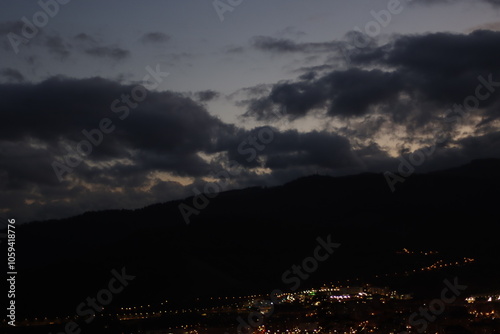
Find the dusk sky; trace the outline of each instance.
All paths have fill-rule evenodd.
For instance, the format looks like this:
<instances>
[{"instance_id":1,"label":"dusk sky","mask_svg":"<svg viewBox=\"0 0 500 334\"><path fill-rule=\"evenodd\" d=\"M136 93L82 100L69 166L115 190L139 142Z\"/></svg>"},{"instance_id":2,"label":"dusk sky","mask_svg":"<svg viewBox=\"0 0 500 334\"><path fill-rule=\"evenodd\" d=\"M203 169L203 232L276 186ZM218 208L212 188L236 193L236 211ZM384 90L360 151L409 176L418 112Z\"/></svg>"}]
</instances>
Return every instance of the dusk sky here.
<instances>
[{"instance_id":1,"label":"dusk sky","mask_svg":"<svg viewBox=\"0 0 500 334\"><path fill-rule=\"evenodd\" d=\"M4 1L0 15L0 96L1 102L0 143L0 215L25 221L59 218L103 209L132 209L194 195L208 182L217 181L217 173L237 169L223 190L253 186L273 186L316 173L338 176L367 172L397 171L402 159L408 160L413 152L428 152L414 170L418 173L453 167L480 158L500 158L500 43L500 1L410 0L303 1L293 0L148 1L42 0L41 5L35 1Z\"/></svg>"}]
</instances>

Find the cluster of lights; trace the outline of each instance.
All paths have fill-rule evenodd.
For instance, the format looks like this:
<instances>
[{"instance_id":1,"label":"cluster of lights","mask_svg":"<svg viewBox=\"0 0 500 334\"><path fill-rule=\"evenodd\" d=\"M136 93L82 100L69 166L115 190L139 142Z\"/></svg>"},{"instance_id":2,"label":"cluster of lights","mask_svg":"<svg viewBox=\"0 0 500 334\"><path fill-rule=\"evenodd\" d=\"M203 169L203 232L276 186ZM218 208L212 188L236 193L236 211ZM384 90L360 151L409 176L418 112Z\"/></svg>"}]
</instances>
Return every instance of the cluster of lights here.
<instances>
[{"instance_id":1,"label":"cluster of lights","mask_svg":"<svg viewBox=\"0 0 500 334\"><path fill-rule=\"evenodd\" d=\"M138 319L144 319L150 317L157 317L162 315L160 314L174 314L191 313L195 312L207 317L207 313L218 313L224 311L231 311L235 309L252 306L260 300L256 297L265 296L263 295L251 295L252 299L247 300L245 304L233 303L220 306L216 306L204 308L200 308L176 310L166 310L155 312L147 313L135 312L137 313L127 312L121 315L116 314L121 320ZM316 295L317 292L330 293L338 292L345 288L349 289L351 286L341 287L332 287L330 288L324 287L320 289L311 289L295 292L283 293L277 296L277 297L282 299L282 302L289 303L297 301L305 301L309 296ZM372 295L364 292L360 292L353 295L348 294L330 295L330 299L335 299L339 302L356 299L363 299ZM138 306L136 307L124 307L120 309L123 311L139 310L146 306ZM389 294L392 296L398 294L393 291ZM146 305L149 309L152 305Z\"/></svg>"},{"instance_id":2,"label":"cluster of lights","mask_svg":"<svg viewBox=\"0 0 500 334\"><path fill-rule=\"evenodd\" d=\"M483 301L490 302L496 302L500 301L500 295L490 295L486 296L473 296L466 298L466 301L469 303L474 303L481 300Z\"/></svg>"},{"instance_id":3,"label":"cluster of lights","mask_svg":"<svg viewBox=\"0 0 500 334\"><path fill-rule=\"evenodd\" d=\"M149 304L129 307L123 307L119 308L121 314L112 315L111 313L107 316L116 316L119 320L146 319L154 317L159 317L163 314L174 314L191 313L195 312L205 316L209 313L215 313L245 307L240 302L232 303L221 306L176 310L157 310L169 302L165 300L159 304L161 305L153 306ZM357 294L334 294L345 288L341 286L324 286L319 289L312 289L291 293L283 293L277 297L282 299L283 302L305 301L308 296L315 295L319 292L323 293L330 294L330 299L336 299L338 302L356 299L362 299L371 295L361 292ZM436 270L441 268L472 263L475 259L464 257L462 261L446 263L442 260L439 260L435 263L427 267L412 270L413 273L424 271ZM245 300L247 305L253 304L256 300L268 298L269 296L262 294L255 295L226 297L210 297L209 300L226 301ZM58 323L71 319L69 316L48 320L47 318L41 319L35 318L35 322L42 324L51 323L49 324ZM406 254L415 254L432 255L439 253L436 251L423 251L415 252L404 248L402 252ZM488 301L500 300L500 295L489 297ZM477 300L473 297L468 297L466 302L473 303ZM292 332L298 331L302 333L307 331L295 329ZM286 332L272 332L275 334L282 334ZM411 272L405 271L406 276ZM391 292L392 297L396 292ZM25 319L26 323L32 323ZM392 274L387 274L384 276L389 276ZM200 297L195 300L200 301ZM265 332L270 333L269 329ZM100 314L101 317L106 315Z\"/></svg>"},{"instance_id":4,"label":"cluster of lights","mask_svg":"<svg viewBox=\"0 0 500 334\"><path fill-rule=\"evenodd\" d=\"M475 261L475 260L471 258L466 258L465 256L462 262L459 262L459 261L448 263L443 263L443 260L440 260L430 266L422 268L421 267L421 271L428 270L426 271L439 269L447 267L456 266L471 263Z\"/></svg>"},{"instance_id":5,"label":"cluster of lights","mask_svg":"<svg viewBox=\"0 0 500 334\"><path fill-rule=\"evenodd\" d=\"M477 318L481 318L485 317L495 319L496 312L493 310L490 312L480 312L473 310L475 311L469 312L472 314Z\"/></svg>"},{"instance_id":6,"label":"cluster of lights","mask_svg":"<svg viewBox=\"0 0 500 334\"><path fill-rule=\"evenodd\" d=\"M439 252L435 251L411 251L405 248L404 247L402 251L398 251L395 253L400 254L412 254L426 255L424 256L439 254Z\"/></svg>"},{"instance_id":7,"label":"cluster of lights","mask_svg":"<svg viewBox=\"0 0 500 334\"><path fill-rule=\"evenodd\" d=\"M469 264L474 262L475 260L476 259L464 257L462 261L458 261L446 263L445 264L443 260L439 260L433 264L429 266L411 270L400 273L394 272L396 273L389 273L382 275L375 275L376 278L403 275L407 276L413 273L415 273L425 271L430 271L442 269L447 267L451 267L456 266Z\"/></svg>"},{"instance_id":8,"label":"cluster of lights","mask_svg":"<svg viewBox=\"0 0 500 334\"><path fill-rule=\"evenodd\" d=\"M263 298L266 296L261 294L259 295L239 296L227 297L211 297L208 299L213 300L220 300L237 299L241 299L258 298ZM197 300L200 300L198 297Z\"/></svg>"},{"instance_id":9,"label":"cluster of lights","mask_svg":"<svg viewBox=\"0 0 500 334\"><path fill-rule=\"evenodd\" d=\"M330 298L340 300L346 299L350 299L352 297L349 295L342 295L336 296L332 295L331 297L330 295Z\"/></svg>"}]
</instances>

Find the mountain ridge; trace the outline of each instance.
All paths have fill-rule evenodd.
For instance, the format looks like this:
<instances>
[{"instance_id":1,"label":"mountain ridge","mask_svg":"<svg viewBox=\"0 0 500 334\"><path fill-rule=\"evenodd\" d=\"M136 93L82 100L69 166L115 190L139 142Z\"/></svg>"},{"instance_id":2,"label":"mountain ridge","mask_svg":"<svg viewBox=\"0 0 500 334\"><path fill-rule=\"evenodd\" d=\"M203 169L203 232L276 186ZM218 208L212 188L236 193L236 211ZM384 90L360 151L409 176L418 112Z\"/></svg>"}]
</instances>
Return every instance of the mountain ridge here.
<instances>
[{"instance_id":1,"label":"mountain ridge","mask_svg":"<svg viewBox=\"0 0 500 334\"><path fill-rule=\"evenodd\" d=\"M396 192L391 192L383 175L366 173L359 175L336 177L314 175L298 179L277 187L254 187L222 193L211 199L209 205L187 225L183 220L178 208L179 203L191 203L192 198L156 204L140 209L90 212L70 218L19 225L16 233L23 238L23 246L18 251L19 271L27 273L19 283L21 293L36 296L36 300L49 300L55 291L73 291L60 295L48 309L71 306L99 287L113 269L124 267L138 278L120 297L119 303L155 300L160 296L169 298L179 303L187 303L197 296L227 295L269 290L275 287L286 288L280 280L283 272L309 255L319 237L332 236L332 240L342 245L330 260L319 268L303 286L313 286L336 280L341 281L355 277L374 284L391 285L405 291L416 291L417 295L428 293L418 280L421 276L382 280L373 278L373 274L431 265L430 259L421 258L415 263L403 261L396 251L403 248L422 250L438 250L446 262L467 257L478 259L475 264L446 271L447 277L458 274L470 280L471 285L498 290L496 279L500 268L496 255L500 250L493 230L498 224L497 197L491 195L500 191L500 180L488 179L485 172L476 178L470 177L470 169L465 168L465 172L415 174L402 183ZM497 160L475 162L474 171L493 170ZM430 273L425 279L442 280L442 276ZM86 287L82 291L69 288L73 283ZM37 308L35 303L24 311L32 312ZM469 222L463 227L457 225L461 221ZM476 182L486 178L491 182Z\"/></svg>"}]
</instances>

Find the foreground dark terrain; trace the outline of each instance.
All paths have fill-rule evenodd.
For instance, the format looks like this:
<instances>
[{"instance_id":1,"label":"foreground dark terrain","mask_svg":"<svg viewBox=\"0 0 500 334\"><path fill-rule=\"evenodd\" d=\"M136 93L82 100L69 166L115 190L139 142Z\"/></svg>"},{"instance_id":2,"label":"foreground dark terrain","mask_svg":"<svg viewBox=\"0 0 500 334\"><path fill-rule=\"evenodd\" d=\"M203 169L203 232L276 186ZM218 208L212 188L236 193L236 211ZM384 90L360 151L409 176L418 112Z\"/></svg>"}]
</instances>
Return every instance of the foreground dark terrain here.
<instances>
[{"instance_id":1,"label":"foreground dark terrain","mask_svg":"<svg viewBox=\"0 0 500 334\"><path fill-rule=\"evenodd\" d=\"M406 329L411 314L436 298L440 300L447 281L465 286L438 316L429 316L427 331L439 333L498 333L500 329L500 266L497 227L499 223L500 160L479 160L451 170L411 176L392 193L382 174L366 174L337 178L318 175L302 178L279 187L267 188L251 188L220 193L197 215L192 215L190 224L185 224L178 207L181 202L192 206L193 198L150 206L139 210L120 210L88 213L67 219L35 222L17 226L17 247L18 279L16 289L17 308L16 329L2 324L2 332L17 333L68 332L67 323L74 321L82 332L134 333L155 330L167 333L238 332L270 332L392 333L406 330L416 334L424 323ZM131 277L102 310L80 316L79 305L109 286L113 270ZM309 270L292 273L294 265L304 266L320 244L318 238L340 244L330 254L324 246L321 255L325 260L308 261ZM249 323L248 315L253 312L264 315L264 323ZM240 316L250 327L241 326ZM269 294L276 289L282 291L275 296Z\"/></svg>"}]
</instances>

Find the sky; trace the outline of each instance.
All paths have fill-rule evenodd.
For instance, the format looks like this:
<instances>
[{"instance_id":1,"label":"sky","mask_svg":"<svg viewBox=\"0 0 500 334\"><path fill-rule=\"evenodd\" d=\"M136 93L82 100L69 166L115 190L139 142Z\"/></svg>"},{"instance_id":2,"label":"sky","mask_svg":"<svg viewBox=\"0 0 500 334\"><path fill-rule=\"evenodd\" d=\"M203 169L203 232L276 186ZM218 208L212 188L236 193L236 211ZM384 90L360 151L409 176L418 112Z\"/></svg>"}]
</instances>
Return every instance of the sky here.
<instances>
[{"instance_id":1,"label":"sky","mask_svg":"<svg viewBox=\"0 0 500 334\"><path fill-rule=\"evenodd\" d=\"M215 187L217 191L254 186L273 186L316 173L337 176L368 172L401 171L401 163L411 164L416 173L448 168L482 158L500 158L499 106L500 98L500 0L422 0L312 1L286 0L147 1L43 0L3 2L0 14L0 117L0 214L23 222L65 217L104 209L133 209L160 202L185 198Z\"/></svg>"}]
</instances>

